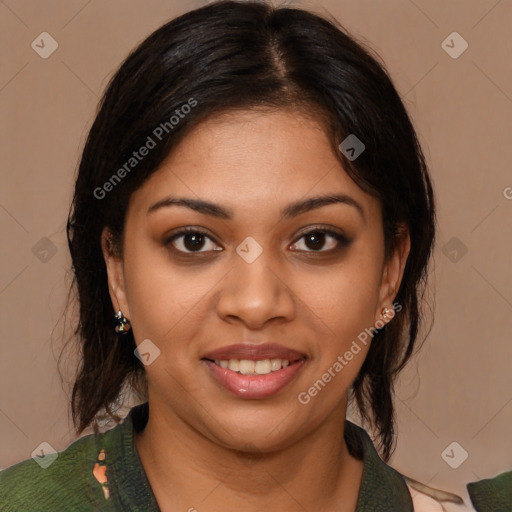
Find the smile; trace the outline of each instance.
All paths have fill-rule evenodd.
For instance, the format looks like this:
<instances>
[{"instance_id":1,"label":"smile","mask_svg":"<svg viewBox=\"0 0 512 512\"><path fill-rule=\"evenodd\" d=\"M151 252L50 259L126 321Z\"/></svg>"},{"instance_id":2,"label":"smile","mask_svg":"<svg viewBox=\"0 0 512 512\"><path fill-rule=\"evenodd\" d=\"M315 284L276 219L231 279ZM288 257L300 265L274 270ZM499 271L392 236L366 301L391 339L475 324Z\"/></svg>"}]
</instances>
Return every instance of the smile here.
<instances>
[{"instance_id":1,"label":"smile","mask_svg":"<svg viewBox=\"0 0 512 512\"><path fill-rule=\"evenodd\" d=\"M289 366L289 360L276 358L274 359L269 359L257 360L257 361L245 359L215 360L214 363L223 368L228 368L232 371L245 375L265 375L280 370Z\"/></svg>"},{"instance_id":2,"label":"smile","mask_svg":"<svg viewBox=\"0 0 512 512\"><path fill-rule=\"evenodd\" d=\"M261 399L268 398L276 394L294 380L304 365L306 359L302 358L292 362L285 360L274 358L275 359L251 360L244 359L216 360L203 359L211 377L226 390L237 397L247 399Z\"/></svg>"}]
</instances>

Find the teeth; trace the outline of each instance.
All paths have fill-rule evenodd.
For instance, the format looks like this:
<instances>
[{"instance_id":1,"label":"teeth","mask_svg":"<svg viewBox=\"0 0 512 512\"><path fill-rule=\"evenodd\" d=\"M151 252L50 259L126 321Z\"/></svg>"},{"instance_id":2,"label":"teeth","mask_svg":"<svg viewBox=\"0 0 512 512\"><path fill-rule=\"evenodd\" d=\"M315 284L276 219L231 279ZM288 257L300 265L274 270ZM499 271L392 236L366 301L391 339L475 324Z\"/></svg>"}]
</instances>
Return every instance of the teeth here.
<instances>
[{"instance_id":1,"label":"teeth","mask_svg":"<svg viewBox=\"0 0 512 512\"><path fill-rule=\"evenodd\" d=\"M279 359L272 359L271 362L271 370L274 371L279 370L281 367L281 360Z\"/></svg>"},{"instance_id":2,"label":"teeth","mask_svg":"<svg viewBox=\"0 0 512 512\"><path fill-rule=\"evenodd\" d=\"M255 362L251 360L241 360L240 363L239 368L239 372L244 375L253 374L255 369Z\"/></svg>"},{"instance_id":3,"label":"teeth","mask_svg":"<svg viewBox=\"0 0 512 512\"><path fill-rule=\"evenodd\" d=\"M223 368L227 368L233 371L238 372L244 375L265 375L289 366L289 360L283 360L275 358L276 359L267 359L255 361L251 360L239 360L235 359L225 360L215 360L215 364Z\"/></svg>"},{"instance_id":4,"label":"teeth","mask_svg":"<svg viewBox=\"0 0 512 512\"><path fill-rule=\"evenodd\" d=\"M256 362L254 372L261 375L267 374L271 372L271 364L270 360L266 359L267 360L261 360Z\"/></svg>"}]
</instances>

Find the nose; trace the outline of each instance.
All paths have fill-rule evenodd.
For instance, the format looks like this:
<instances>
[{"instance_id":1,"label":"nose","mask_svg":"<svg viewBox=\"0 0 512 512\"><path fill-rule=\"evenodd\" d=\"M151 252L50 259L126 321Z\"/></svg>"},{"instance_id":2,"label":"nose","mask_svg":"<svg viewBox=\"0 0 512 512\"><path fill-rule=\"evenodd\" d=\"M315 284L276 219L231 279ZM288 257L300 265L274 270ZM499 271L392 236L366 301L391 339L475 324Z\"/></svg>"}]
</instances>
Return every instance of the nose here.
<instances>
[{"instance_id":1,"label":"nose","mask_svg":"<svg viewBox=\"0 0 512 512\"><path fill-rule=\"evenodd\" d=\"M218 315L224 320L232 322L239 321L243 323L250 329L259 329L271 320L284 322L292 320L295 314L295 302L293 292L287 280L274 260L264 252L254 261L249 264L236 254L232 270L228 273L223 281L216 307Z\"/></svg>"}]
</instances>

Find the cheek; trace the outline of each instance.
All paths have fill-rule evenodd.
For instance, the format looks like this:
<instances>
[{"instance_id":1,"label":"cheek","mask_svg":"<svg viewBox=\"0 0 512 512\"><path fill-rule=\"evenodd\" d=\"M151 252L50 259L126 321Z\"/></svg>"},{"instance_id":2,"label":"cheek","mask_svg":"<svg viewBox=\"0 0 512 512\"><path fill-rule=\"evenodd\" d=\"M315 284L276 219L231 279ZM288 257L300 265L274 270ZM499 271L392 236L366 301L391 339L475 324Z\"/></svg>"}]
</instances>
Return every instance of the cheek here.
<instances>
[{"instance_id":1,"label":"cheek","mask_svg":"<svg viewBox=\"0 0 512 512\"><path fill-rule=\"evenodd\" d=\"M208 292L208 287L194 281L192 274L173 270L163 251L142 243L131 246L127 244L125 254L125 275L126 291L134 334L137 341L148 338L161 342L177 330L183 322L190 322L194 314L194 306Z\"/></svg>"},{"instance_id":2,"label":"cheek","mask_svg":"<svg viewBox=\"0 0 512 512\"><path fill-rule=\"evenodd\" d=\"M380 279L380 267L376 265L375 260L365 258L361 253L354 254L354 256L324 275L312 276L302 281L300 296L304 298L305 304L315 315L321 327L332 338L336 337L338 348L341 348L365 329L373 326L375 311L378 303Z\"/></svg>"},{"instance_id":3,"label":"cheek","mask_svg":"<svg viewBox=\"0 0 512 512\"><path fill-rule=\"evenodd\" d=\"M313 346L311 372L304 381L298 398L299 404L306 406L313 417L320 418L329 410L335 408L339 401L347 392L363 364L369 349L373 335L375 307L377 303L380 279L380 270L374 260L370 261L363 257L353 258L335 271L316 280L316 286L312 286L312 281L303 282L302 295L307 298L304 310L313 320L310 326L315 334L316 342Z\"/></svg>"}]
</instances>

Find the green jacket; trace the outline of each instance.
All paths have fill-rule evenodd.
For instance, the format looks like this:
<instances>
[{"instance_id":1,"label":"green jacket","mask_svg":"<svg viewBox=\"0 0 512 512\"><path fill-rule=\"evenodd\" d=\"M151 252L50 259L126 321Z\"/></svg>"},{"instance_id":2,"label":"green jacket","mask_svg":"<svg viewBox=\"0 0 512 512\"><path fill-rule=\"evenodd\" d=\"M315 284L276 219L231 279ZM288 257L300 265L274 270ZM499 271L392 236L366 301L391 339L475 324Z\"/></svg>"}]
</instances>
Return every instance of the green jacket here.
<instances>
[{"instance_id":1,"label":"green jacket","mask_svg":"<svg viewBox=\"0 0 512 512\"><path fill-rule=\"evenodd\" d=\"M148 418L148 404L144 403L131 409L127 417L116 427L102 434L91 434L78 439L61 453L42 455L38 460L30 459L14 465L0 472L0 510L4 512L112 511L155 512L159 510L134 444L134 430L143 430ZM382 461L379 457L368 434L361 428L346 420L345 436L350 452L363 458L364 468L356 512L413 512L413 506L410 492L402 475ZM512 471L495 479L469 484L468 488L477 512L512 512ZM190 510L199 505L191 503Z\"/></svg>"}]
</instances>

